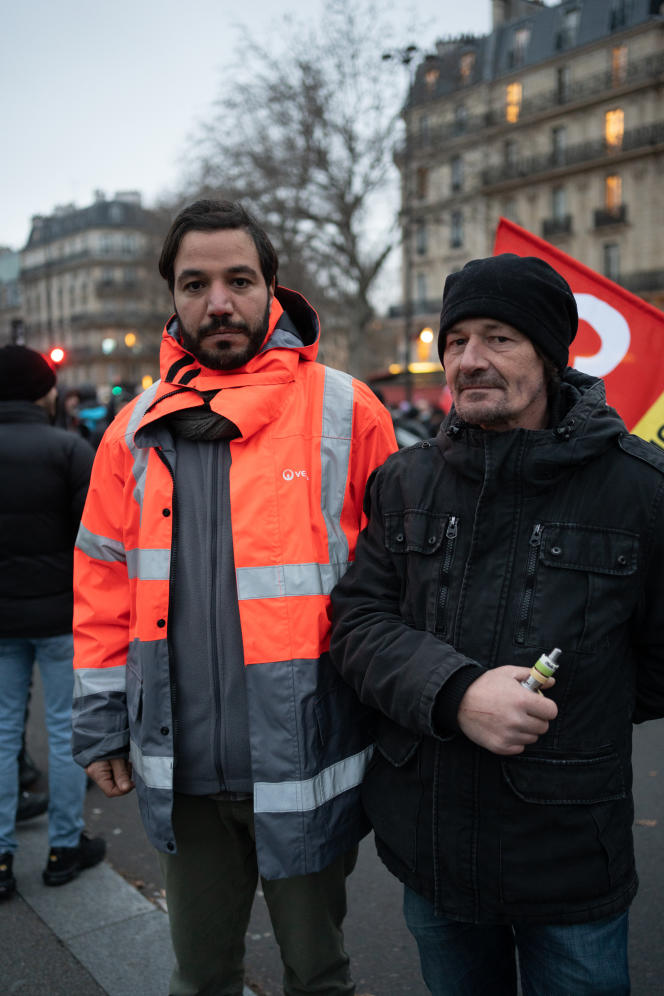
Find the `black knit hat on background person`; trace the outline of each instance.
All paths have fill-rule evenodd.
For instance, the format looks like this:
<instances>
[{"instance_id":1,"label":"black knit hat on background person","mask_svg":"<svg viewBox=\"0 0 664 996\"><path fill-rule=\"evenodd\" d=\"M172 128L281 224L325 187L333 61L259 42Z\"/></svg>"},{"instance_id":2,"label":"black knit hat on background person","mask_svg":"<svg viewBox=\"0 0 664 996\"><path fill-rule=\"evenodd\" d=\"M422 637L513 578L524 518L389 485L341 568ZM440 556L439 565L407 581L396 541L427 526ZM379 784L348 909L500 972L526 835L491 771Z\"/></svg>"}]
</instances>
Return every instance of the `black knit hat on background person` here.
<instances>
[{"instance_id":1,"label":"black knit hat on background person","mask_svg":"<svg viewBox=\"0 0 664 996\"><path fill-rule=\"evenodd\" d=\"M27 347L19 345L6 345L0 349L0 401L17 400L35 401L46 395L56 383L56 374L46 359L38 352Z\"/></svg>"},{"instance_id":2,"label":"black knit hat on background person","mask_svg":"<svg viewBox=\"0 0 664 996\"><path fill-rule=\"evenodd\" d=\"M446 333L456 322L466 318L488 318L498 320L510 325L528 337L536 347L562 370L568 365L569 346L576 334L578 325L578 314L574 296L567 282L554 268L538 257L523 257L509 253L469 261L463 268L447 277L444 288L438 344L439 357L443 360Z\"/></svg>"}]
</instances>

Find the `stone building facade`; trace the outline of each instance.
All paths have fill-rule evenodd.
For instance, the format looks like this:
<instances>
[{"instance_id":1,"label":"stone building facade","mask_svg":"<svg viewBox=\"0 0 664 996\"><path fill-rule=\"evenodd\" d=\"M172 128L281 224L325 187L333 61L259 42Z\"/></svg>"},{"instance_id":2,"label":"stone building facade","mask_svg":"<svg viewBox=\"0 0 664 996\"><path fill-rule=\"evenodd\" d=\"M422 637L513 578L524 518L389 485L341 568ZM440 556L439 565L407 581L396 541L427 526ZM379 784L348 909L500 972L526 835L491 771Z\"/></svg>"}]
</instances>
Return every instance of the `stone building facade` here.
<instances>
[{"instance_id":1,"label":"stone building facade","mask_svg":"<svg viewBox=\"0 0 664 996\"><path fill-rule=\"evenodd\" d=\"M395 155L402 179L402 222L404 237L404 300L412 309L413 356L419 328L429 324L436 330L444 277L473 258L491 255L498 218L505 216L659 307L664 305L664 5L658 0L569 0L550 7L534 0L493 0L493 31L485 37L469 36L438 42L436 52L419 62L404 112L406 139ZM396 328L402 320L402 307L391 315Z\"/></svg>"},{"instance_id":2,"label":"stone building facade","mask_svg":"<svg viewBox=\"0 0 664 996\"><path fill-rule=\"evenodd\" d=\"M61 207L48 217L34 216L26 247L21 252L20 277L25 344L46 353L54 346L61 346L67 354L58 378L62 387L95 386L101 399L106 401L113 385L125 385L130 393L158 376L158 350L163 324L173 305L156 267L164 226L158 214L142 207L139 193L129 192L107 199L99 192L94 203L86 208Z\"/></svg>"}]
</instances>

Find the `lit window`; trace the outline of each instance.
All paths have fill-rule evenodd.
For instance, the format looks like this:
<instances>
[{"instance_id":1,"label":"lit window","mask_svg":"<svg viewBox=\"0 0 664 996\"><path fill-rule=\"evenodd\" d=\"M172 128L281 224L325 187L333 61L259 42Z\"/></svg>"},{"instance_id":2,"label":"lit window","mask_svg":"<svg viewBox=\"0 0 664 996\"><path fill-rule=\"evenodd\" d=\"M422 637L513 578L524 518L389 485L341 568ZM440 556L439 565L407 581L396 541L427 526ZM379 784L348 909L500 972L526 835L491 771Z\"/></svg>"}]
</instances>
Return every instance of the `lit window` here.
<instances>
[{"instance_id":1,"label":"lit window","mask_svg":"<svg viewBox=\"0 0 664 996\"><path fill-rule=\"evenodd\" d=\"M438 68L429 68L425 73L425 80L426 86L429 91L433 91L440 74Z\"/></svg>"},{"instance_id":2,"label":"lit window","mask_svg":"<svg viewBox=\"0 0 664 996\"><path fill-rule=\"evenodd\" d=\"M522 84L519 82L509 84L506 88L506 119L508 123L514 123L518 121L521 107L522 95Z\"/></svg>"},{"instance_id":3,"label":"lit window","mask_svg":"<svg viewBox=\"0 0 664 996\"><path fill-rule=\"evenodd\" d=\"M620 246L616 243L605 243L603 247L603 271L605 276L613 280L618 280L620 275Z\"/></svg>"},{"instance_id":4,"label":"lit window","mask_svg":"<svg viewBox=\"0 0 664 996\"><path fill-rule=\"evenodd\" d=\"M475 63L476 54L473 52L462 54L460 60L459 67L461 79L463 83L467 83L470 79Z\"/></svg>"},{"instance_id":5,"label":"lit window","mask_svg":"<svg viewBox=\"0 0 664 996\"><path fill-rule=\"evenodd\" d=\"M624 82L627 75L627 45L623 45L612 48L612 81L614 86Z\"/></svg>"},{"instance_id":6,"label":"lit window","mask_svg":"<svg viewBox=\"0 0 664 996\"><path fill-rule=\"evenodd\" d=\"M624 133L624 111L621 109L615 109L605 113L605 139L608 147L614 149L620 149L622 145Z\"/></svg>"},{"instance_id":7,"label":"lit window","mask_svg":"<svg viewBox=\"0 0 664 996\"><path fill-rule=\"evenodd\" d=\"M606 177L605 182L605 207L607 211L612 214L618 213L622 205L622 179L620 175L614 174Z\"/></svg>"}]
</instances>

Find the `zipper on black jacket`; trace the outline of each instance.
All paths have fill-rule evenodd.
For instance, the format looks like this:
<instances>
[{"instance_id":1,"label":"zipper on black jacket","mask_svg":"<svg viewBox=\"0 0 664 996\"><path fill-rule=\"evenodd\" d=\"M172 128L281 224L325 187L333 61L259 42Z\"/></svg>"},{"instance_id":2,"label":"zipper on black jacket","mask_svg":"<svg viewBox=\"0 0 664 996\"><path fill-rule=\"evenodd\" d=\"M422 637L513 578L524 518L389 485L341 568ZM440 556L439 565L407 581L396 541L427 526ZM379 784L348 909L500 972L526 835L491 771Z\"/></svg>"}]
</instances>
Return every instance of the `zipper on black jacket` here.
<instances>
[{"instance_id":1,"label":"zipper on black jacket","mask_svg":"<svg viewBox=\"0 0 664 996\"><path fill-rule=\"evenodd\" d=\"M435 632L445 637L447 630L445 615L449 593L449 576L457 537L458 517L450 515L445 534L446 541L439 576L439 588L437 606Z\"/></svg>"},{"instance_id":2,"label":"zipper on black jacket","mask_svg":"<svg viewBox=\"0 0 664 996\"><path fill-rule=\"evenodd\" d=\"M172 506L171 511L172 527L169 579L169 602L166 637L169 672L169 678L172 718L173 764L175 768L176 744L178 732L178 724L176 708L176 683L173 671L173 662L174 656L172 644L172 617L173 594L175 582L175 577L177 526L178 521L176 495L175 479L173 470L160 445L156 450L157 454L167 469L172 481Z\"/></svg>"},{"instance_id":3,"label":"zipper on black jacket","mask_svg":"<svg viewBox=\"0 0 664 996\"><path fill-rule=\"evenodd\" d=\"M214 752L214 763L221 787L225 784L220 754L221 732L221 712L222 708L218 650L217 574L217 542L219 505L217 499L218 465L216 460L212 460L214 467L211 476L211 495L210 507L212 511L210 547L211 552L210 599L209 605L211 637L211 674L213 686L214 704L214 734L213 738Z\"/></svg>"},{"instance_id":4,"label":"zipper on black jacket","mask_svg":"<svg viewBox=\"0 0 664 996\"><path fill-rule=\"evenodd\" d=\"M516 643L524 644L531 611L534 592L536 570L542 536L542 523L536 523L533 529L529 541L530 547L527 566L525 587L519 617L519 623L516 635Z\"/></svg>"}]
</instances>

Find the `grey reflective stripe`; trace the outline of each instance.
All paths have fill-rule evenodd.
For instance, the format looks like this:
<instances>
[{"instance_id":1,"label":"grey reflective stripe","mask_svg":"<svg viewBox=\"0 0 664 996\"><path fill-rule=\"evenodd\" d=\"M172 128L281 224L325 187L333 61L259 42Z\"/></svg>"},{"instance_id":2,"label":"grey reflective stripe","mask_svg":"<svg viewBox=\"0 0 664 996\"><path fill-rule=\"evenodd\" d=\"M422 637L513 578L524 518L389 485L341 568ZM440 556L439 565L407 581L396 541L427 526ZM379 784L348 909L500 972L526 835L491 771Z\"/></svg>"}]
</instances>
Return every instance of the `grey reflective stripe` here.
<instances>
[{"instance_id":1,"label":"grey reflective stripe","mask_svg":"<svg viewBox=\"0 0 664 996\"><path fill-rule=\"evenodd\" d=\"M142 513L145 481L149 455L149 448L138 448L134 442L134 436L143 417L153 401L162 381L157 380L139 397L129 419L125 432L125 442L133 458L133 474L136 484L134 491L134 497Z\"/></svg>"},{"instance_id":2,"label":"grey reflective stripe","mask_svg":"<svg viewBox=\"0 0 664 996\"><path fill-rule=\"evenodd\" d=\"M335 583L341 578L347 567L349 556L348 542L341 526L341 518L349 471L354 398L351 376L342 372L326 367L324 391L321 447L321 501L323 517L327 527L330 565L335 572Z\"/></svg>"},{"instance_id":3,"label":"grey reflective stripe","mask_svg":"<svg viewBox=\"0 0 664 996\"><path fill-rule=\"evenodd\" d=\"M125 665L113 667L103 668L83 668L74 670L74 698L80 698L90 695L98 695L113 692L125 692L126 670Z\"/></svg>"},{"instance_id":4,"label":"grey reflective stripe","mask_svg":"<svg viewBox=\"0 0 664 996\"><path fill-rule=\"evenodd\" d=\"M148 788L172 790L173 757L168 756L152 756L143 754L135 741L130 742L130 760L135 771Z\"/></svg>"},{"instance_id":5,"label":"grey reflective stripe","mask_svg":"<svg viewBox=\"0 0 664 996\"><path fill-rule=\"evenodd\" d=\"M236 576L239 600L252 599L327 595L348 569L349 561L348 541L341 525L341 520L349 470L354 397L351 377L345 373L325 367L325 375L321 435L321 509L327 532L329 564L310 563L262 566L236 569Z\"/></svg>"},{"instance_id":6,"label":"grey reflective stripe","mask_svg":"<svg viewBox=\"0 0 664 996\"><path fill-rule=\"evenodd\" d=\"M373 753L373 744L359 753L335 763L308 780L275 783L261 782L254 783L254 813L282 813L311 811L320 807L342 793L357 786L361 783L367 765Z\"/></svg>"},{"instance_id":7,"label":"grey reflective stripe","mask_svg":"<svg viewBox=\"0 0 664 996\"><path fill-rule=\"evenodd\" d=\"M92 558L107 562L125 562L126 558L123 544L119 541L92 533L81 523L79 527L75 546Z\"/></svg>"},{"instance_id":8,"label":"grey reflective stripe","mask_svg":"<svg viewBox=\"0 0 664 996\"><path fill-rule=\"evenodd\" d=\"M248 568L240 568L236 570L238 596L239 600L317 595L328 595L338 580L338 565L312 564L288 565ZM347 562L342 567L343 574L348 566Z\"/></svg>"},{"instance_id":9,"label":"grey reflective stripe","mask_svg":"<svg viewBox=\"0 0 664 996\"><path fill-rule=\"evenodd\" d=\"M130 578L137 578L141 580L169 580L170 574L170 549L133 549L126 552L128 572Z\"/></svg>"}]
</instances>

